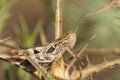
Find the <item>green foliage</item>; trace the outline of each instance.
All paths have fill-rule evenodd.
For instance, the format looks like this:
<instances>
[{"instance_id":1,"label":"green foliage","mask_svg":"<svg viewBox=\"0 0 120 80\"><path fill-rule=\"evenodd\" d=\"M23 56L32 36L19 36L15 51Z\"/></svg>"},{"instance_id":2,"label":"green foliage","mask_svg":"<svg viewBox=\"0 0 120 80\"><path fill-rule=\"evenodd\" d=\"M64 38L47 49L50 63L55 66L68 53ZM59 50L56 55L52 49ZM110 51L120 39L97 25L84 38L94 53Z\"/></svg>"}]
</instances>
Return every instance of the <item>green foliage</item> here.
<instances>
[{"instance_id":1,"label":"green foliage","mask_svg":"<svg viewBox=\"0 0 120 80\"><path fill-rule=\"evenodd\" d=\"M20 46L24 48L29 48L33 46L34 46L34 45L36 38L37 37L40 30L41 23L39 20L38 22L32 31L33 32L30 32L26 22L24 18L23 18L21 15L19 19L20 21L20 28L19 26L15 26L14 31L16 35L16 37L18 41Z\"/></svg>"},{"instance_id":2,"label":"green foliage","mask_svg":"<svg viewBox=\"0 0 120 80\"><path fill-rule=\"evenodd\" d=\"M55 9L52 8L54 8L52 4L53 1L51 0L43 0L45 1L45 5L47 8L47 12L49 16L50 21L53 22L55 21Z\"/></svg>"},{"instance_id":3,"label":"green foliage","mask_svg":"<svg viewBox=\"0 0 120 80\"><path fill-rule=\"evenodd\" d=\"M10 18L10 16L8 12L8 11L13 5L14 3L15 5L16 0L10 0L8 3L7 0L0 0L0 31L1 33L3 29L4 29L6 21Z\"/></svg>"},{"instance_id":4,"label":"green foliage","mask_svg":"<svg viewBox=\"0 0 120 80\"><path fill-rule=\"evenodd\" d=\"M23 16L21 16L19 17L20 25L21 26L17 25L14 27L14 31L16 36L16 38L19 44L18 45L22 48L29 48L33 47L36 39L39 33L41 25L42 25L42 22L40 21L38 21L34 28L33 27L32 31L30 31L25 19ZM19 77L19 79L22 79L23 78L27 80L30 80L31 76L28 74L26 74L26 72L19 70L17 70L18 74L17 72L18 75L15 75Z\"/></svg>"}]
</instances>

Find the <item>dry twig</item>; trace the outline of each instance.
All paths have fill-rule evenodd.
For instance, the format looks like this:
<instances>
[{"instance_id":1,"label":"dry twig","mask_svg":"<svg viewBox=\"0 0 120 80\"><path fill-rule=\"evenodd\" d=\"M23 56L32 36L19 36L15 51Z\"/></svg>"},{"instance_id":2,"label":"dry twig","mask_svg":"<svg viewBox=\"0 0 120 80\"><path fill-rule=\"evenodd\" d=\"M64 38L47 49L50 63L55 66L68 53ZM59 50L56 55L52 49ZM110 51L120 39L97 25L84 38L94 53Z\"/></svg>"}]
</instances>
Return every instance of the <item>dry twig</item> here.
<instances>
[{"instance_id":1,"label":"dry twig","mask_svg":"<svg viewBox=\"0 0 120 80\"><path fill-rule=\"evenodd\" d=\"M73 59L70 63L67 68L68 71L74 63L80 56L86 48L92 39L95 38L95 35L91 37L84 45L78 52L75 58L73 58Z\"/></svg>"},{"instance_id":2,"label":"dry twig","mask_svg":"<svg viewBox=\"0 0 120 80\"><path fill-rule=\"evenodd\" d=\"M120 59L116 59L112 61L104 61L103 63L96 65L88 67L80 71L81 72L81 76L80 80L82 80L94 73L97 73L106 69L111 68L112 68L117 65L120 65Z\"/></svg>"},{"instance_id":3,"label":"dry twig","mask_svg":"<svg viewBox=\"0 0 120 80\"><path fill-rule=\"evenodd\" d=\"M106 6L103 6L96 10L90 13L83 17L88 17L96 14L104 11L114 7L120 7L120 0L116 0L111 2L110 3L105 5Z\"/></svg>"},{"instance_id":4,"label":"dry twig","mask_svg":"<svg viewBox=\"0 0 120 80\"><path fill-rule=\"evenodd\" d=\"M84 53L90 54L94 54L97 55L95 54L99 55L110 54L120 54L120 48L108 49L102 48L98 48L100 49L92 49L84 51Z\"/></svg>"},{"instance_id":5,"label":"dry twig","mask_svg":"<svg viewBox=\"0 0 120 80\"><path fill-rule=\"evenodd\" d=\"M56 4L56 13L55 26L55 39L59 38L62 34L62 10L61 6L62 0L55 0L57 1Z\"/></svg>"}]
</instances>

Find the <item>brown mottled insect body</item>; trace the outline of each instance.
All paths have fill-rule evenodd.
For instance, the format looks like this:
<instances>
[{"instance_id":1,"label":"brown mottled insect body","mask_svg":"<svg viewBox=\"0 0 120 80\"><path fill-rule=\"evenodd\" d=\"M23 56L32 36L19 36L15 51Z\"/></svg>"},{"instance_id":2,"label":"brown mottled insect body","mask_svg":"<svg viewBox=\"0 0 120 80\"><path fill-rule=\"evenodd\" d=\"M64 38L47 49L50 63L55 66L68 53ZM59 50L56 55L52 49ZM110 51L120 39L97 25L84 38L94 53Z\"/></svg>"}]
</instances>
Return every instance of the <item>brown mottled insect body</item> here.
<instances>
[{"instance_id":1,"label":"brown mottled insect body","mask_svg":"<svg viewBox=\"0 0 120 80\"><path fill-rule=\"evenodd\" d=\"M55 40L55 41L44 47L37 47L25 50L15 50L11 52L13 58L13 62L18 62L20 66L21 65L25 67L29 67L27 66L31 67L29 66L33 67L29 61L27 60L26 59L24 55L26 55L23 53L27 51L28 52L27 55L28 56L37 63L40 64L41 67L48 67L54 62L60 58L64 52L68 49L70 49L74 47L76 41L76 37L75 33L71 32L68 33L64 36L60 38ZM16 60L19 59L19 61Z\"/></svg>"}]
</instances>

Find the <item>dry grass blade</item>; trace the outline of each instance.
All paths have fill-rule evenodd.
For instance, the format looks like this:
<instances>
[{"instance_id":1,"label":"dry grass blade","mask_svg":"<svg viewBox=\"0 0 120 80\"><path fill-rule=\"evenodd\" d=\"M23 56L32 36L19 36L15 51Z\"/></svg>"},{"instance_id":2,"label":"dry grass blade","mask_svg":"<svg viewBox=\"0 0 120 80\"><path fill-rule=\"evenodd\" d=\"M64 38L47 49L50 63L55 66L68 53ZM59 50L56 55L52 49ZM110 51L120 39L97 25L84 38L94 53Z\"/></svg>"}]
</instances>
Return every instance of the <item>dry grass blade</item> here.
<instances>
[{"instance_id":1,"label":"dry grass blade","mask_svg":"<svg viewBox=\"0 0 120 80\"><path fill-rule=\"evenodd\" d=\"M41 28L40 34L40 38L42 45L46 44L47 42L47 40L45 36L45 31L44 33L43 28Z\"/></svg>"},{"instance_id":2,"label":"dry grass blade","mask_svg":"<svg viewBox=\"0 0 120 80\"><path fill-rule=\"evenodd\" d=\"M56 4L56 13L55 26L55 39L59 38L62 34L62 11L61 4L62 0L55 0L57 1Z\"/></svg>"},{"instance_id":3,"label":"dry grass blade","mask_svg":"<svg viewBox=\"0 0 120 80\"><path fill-rule=\"evenodd\" d=\"M120 7L120 0L115 0L117 1L113 1L108 4L104 6L103 6L100 8L90 13L83 17L88 17L96 14L104 11L114 7Z\"/></svg>"},{"instance_id":4,"label":"dry grass blade","mask_svg":"<svg viewBox=\"0 0 120 80\"><path fill-rule=\"evenodd\" d=\"M16 50L19 50L19 48L13 46L2 42L2 44L0 41L0 46L6 47L9 48Z\"/></svg>"},{"instance_id":5,"label":"dry grass blade","mask_svg":"<svg viewBox=\"0 0 120 80\"><path fill-rule=\"evenodd\" d=\"M7 37L7 38L0 40L0 43L4 42L10 39L11 39L11 37Z\"/></svg>"},{"instance_id":6,"label":"dry grass blade","mask_svg":"<svg viewBox=\"0 0 120 80\"><path fill-rule=\"evenodd\" d=\"M0 60L7 61L5 62L10 62L10 56L0 53Z\"/></svg>"},{"instance_id":7,"label":"dry grass blade","mask_svg":"<svg viewBox=\"0 0 120 80\"><path fill-rule=\"evenodd\" d=\"M0 46L1 46L13 49L17 50L18 48L15 47L5 43L3 43L11 38L12 37L7 37L7 38L0 40Z\"/></svg>"}]
</instances>

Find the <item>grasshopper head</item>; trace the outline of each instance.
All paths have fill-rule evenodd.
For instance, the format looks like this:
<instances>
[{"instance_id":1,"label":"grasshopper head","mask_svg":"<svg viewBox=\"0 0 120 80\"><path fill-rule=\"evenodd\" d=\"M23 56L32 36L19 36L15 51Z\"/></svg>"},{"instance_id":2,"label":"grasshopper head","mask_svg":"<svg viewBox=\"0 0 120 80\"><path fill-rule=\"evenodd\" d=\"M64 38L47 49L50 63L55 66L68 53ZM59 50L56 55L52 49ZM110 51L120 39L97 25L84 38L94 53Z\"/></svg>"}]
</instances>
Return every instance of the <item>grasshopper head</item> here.
<instances>
[{"instance_id":1,"label":"grasshopper head","mask_svg":"<svg viewBox=\"0 0 120 80\"><path fill-rule=\"evenodd\" d=\"M63 50L64 53L64 48L66 47L73 48L75 44L76 40L76 36L74 32L70 32L66 34L66 35L55 40L54 42L47 46L48 48L46 52L47 53L55 53ZM56 50L57 50L57 51L56 52Z\"/></svg>"},{"instance_id":2,"label":"grasshopper head","mask_svg":"<svg viewBox=\"0 0 120 80\"><path fill-rule=\"evenodd\" d=\"M76 42L76 36L74 32L70 32L66 34L65 37L67 41L68 47L73 48Z\"/></svg>"},{"instance_id":3,"label":"grasshopper head","mask_svg":"<svg viewBox=\"0 0 120 80\"><path fill-rule=\"evenodd\" d=\"M74 32L70 32L68 33L64 36L56 40L55 39L55 43L54 41L55 45L61 44L65 46L66 47L73 48L75 44L76 40L76 36Z\"/></svg>"}]
</instances>

